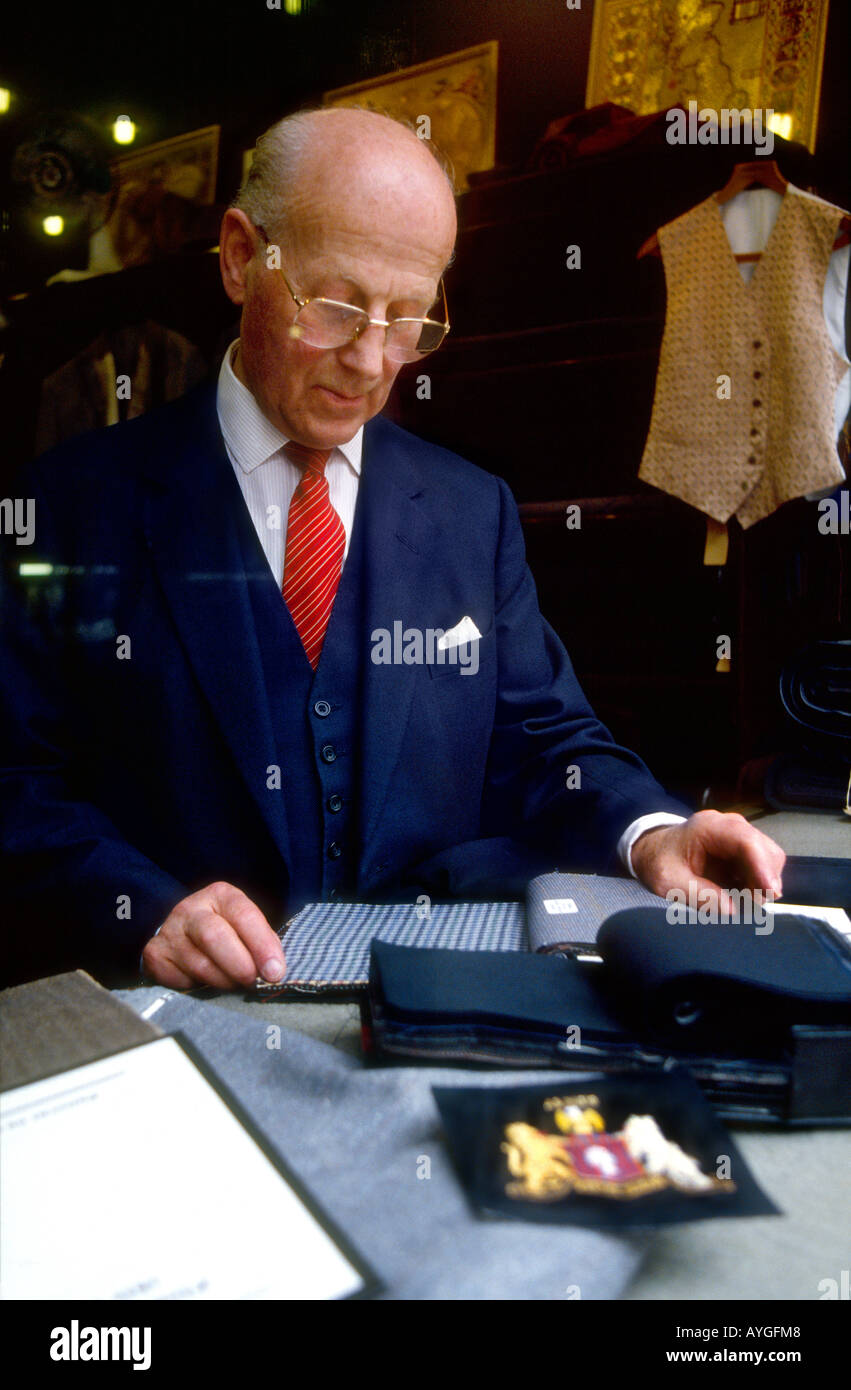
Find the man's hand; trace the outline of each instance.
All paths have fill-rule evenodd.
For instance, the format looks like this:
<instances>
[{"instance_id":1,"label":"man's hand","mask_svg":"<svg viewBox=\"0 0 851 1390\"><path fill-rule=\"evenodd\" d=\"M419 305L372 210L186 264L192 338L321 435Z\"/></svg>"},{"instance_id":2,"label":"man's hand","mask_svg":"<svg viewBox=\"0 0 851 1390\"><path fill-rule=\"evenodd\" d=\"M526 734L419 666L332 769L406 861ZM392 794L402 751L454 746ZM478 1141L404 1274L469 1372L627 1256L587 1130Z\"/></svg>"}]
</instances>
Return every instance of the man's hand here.
<instances>
[{"instance_id":1,"label":"man's hand","mask_svg":"<svg viewBox=\"0 0 851 1390\"><path fill-rule=\"evenodd\" d=\"M724 888L748 888L779 896L782 891L782 871L786 856L781 847L735 812L724 814L710 810L696 813L679 825L658 827L641 835L632 848L632 863L636 875L652 891L663 897L673 888L688 893L691 884L701 904L717 906L721 913L731 914L735 908Z\"/></svg>"},{"instance_id":2,"label":"man's hand","mask_svg":"<svg viewBox=\"0 0 851 1390\"><path fill-rule=\"evenodd\" d=\"M173 909L157 934L145 946L142 959L146 974L167 987L180 990L205 985L227 990L251 987L259 975L270 982L277 982L286 973L282 945L261 911L239 888L225 882L217 882L181 900Z\"/></svg>"}]
</instances>

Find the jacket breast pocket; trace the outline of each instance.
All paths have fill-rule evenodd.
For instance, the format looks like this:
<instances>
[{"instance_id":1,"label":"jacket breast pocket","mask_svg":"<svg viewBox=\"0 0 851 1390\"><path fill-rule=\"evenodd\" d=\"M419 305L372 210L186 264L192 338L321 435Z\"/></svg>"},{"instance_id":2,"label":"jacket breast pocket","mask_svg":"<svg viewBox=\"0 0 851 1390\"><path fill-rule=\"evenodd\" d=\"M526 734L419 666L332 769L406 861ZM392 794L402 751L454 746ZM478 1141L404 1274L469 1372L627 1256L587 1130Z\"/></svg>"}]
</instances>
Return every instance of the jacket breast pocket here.
<instances>
[{"instance_id":1,"label":"jacket breast pocket","mask_svg":"<svg viewBox=\"0 0 851 1390\"><path fill-rule=\"evenodd\" d=\"M479 672L490 664L495 654L495 639L493 626L485 633L473 641L435 654L437 659L427 664L428 673L432 680L457 679L474 680Z\"/></svg>"}]
</instances>

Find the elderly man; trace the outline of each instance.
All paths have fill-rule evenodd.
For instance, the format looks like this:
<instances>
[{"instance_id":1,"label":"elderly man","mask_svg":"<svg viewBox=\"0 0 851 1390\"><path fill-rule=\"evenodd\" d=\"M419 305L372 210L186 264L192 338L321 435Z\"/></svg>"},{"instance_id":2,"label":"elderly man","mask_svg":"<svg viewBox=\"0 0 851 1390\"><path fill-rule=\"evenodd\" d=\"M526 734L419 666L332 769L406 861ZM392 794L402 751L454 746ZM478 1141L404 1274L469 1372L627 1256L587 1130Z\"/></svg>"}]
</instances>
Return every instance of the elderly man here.
<instances>
[{"instance_id":1,"label":"elderly man","mask_svg":"<svg viewBox=\"0 0 851 1390\"><path fill-rule=\"evenodd\" d=\"M455 241L455 202L444 171L412 130L371 112L330 109L287 118L260 139L250 176L221 228L221 269L226 293L242 307L240 337L225 356L217 385L131 423L68 444L35 464L25 485L36 506L36 553L53 566L41 603L12 607L4 734L16 738L2 782L8 895L53 925L70 962L121 968L143 957L148 976L176 989L202 983L227 989L282 977L286 962L270 921L310 899L488 891L552 864L630 870L655 890L739 886L780 891L781 849L736 815L682 814L635 755L616 745L584 700L563 647L538 611L513 500L505 484L442 449L427 445L379 417L400 366L440 345L446 315L440 280ZM402 634L389 660L375 658L377 633ZM456 634L428 654L417 633Z\"/></svg>"}]
</instances>

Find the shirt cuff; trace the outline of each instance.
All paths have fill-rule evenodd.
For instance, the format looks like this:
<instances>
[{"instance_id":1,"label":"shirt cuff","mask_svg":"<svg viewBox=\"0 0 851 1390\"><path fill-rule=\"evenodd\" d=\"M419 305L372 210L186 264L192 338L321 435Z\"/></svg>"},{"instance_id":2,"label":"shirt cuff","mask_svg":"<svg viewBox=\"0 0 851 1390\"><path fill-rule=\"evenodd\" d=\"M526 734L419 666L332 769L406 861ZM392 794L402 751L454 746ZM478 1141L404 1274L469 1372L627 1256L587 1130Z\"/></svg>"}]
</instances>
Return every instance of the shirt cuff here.
<instances>
[{"instance_id":1,"label":"shirt cuff","mask_svg":"<svg viewBox=\"0 0 851 1390\"><path fill-rule=\"evenodd\" d=\"M674 825L684 823L687 818L673 813L657 812L640 817L629 825L618 842L617 851L620 860L633 878L637 878L632 862L631 852L635 843L642 834L651 829L667 825Z\"/></svg>"}]
</instances>

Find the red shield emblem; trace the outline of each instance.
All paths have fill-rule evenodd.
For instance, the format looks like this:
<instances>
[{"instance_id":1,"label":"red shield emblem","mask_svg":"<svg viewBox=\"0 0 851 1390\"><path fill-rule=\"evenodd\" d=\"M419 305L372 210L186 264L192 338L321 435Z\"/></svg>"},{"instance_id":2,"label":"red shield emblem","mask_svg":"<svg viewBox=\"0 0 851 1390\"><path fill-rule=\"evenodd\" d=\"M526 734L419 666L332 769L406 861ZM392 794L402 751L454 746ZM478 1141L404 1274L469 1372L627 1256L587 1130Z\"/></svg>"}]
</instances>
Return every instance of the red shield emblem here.
<instances>
[{"instance_id":1,"label":"red shield emblem","mask_svg":"<svg viewBox=\"0 0 851 1390\"><path fill-rule=\"evenodd\" d=\"M578 1176L616 1183L621 1183L644 1175L644 1170L630 1154L622 1140L613 1134L604 1134L572 1136L562 1141L572 1160Z\"/></svg>"}]
</instances>

